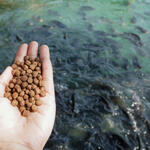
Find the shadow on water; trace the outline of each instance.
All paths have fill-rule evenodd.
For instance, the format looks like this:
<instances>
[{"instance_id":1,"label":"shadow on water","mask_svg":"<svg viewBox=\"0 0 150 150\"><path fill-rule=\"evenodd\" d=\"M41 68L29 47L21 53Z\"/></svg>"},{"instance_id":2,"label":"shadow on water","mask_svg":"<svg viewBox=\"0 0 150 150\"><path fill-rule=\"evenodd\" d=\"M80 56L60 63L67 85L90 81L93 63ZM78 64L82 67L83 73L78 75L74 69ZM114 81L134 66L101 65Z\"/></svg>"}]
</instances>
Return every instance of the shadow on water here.
<instances>
[{"instance_id":1,"label":"shadow on water","mask_svg":"<svg viewBox=\"0 0 150 150\"><path fill-rule=\"evenodd\" d=\"M76 2L76 9L74 10L77 17L75 19L83 21L82 27L77 27L75 26L60 20L61 14L57 9L49 9L46 13L50 12L52 16L47 15L47 21L42 21L42 16L35 17L29 16L33 19L29 20L25 19L17 28L15 23L10 25L4 21L0 23L0 72L8 65L10 65L13 60L16 50L20 43L35 40L43 44L48 44L51 50L51 57L54 69L55 89L56 93L57 113L55 127L51 137L45 146L45 150L51 149L52 150L110 150L146 150L150 149L150 145L149 141L150 137L150 109L149 94L150 86L149 71L145 65L149 59L146 49L148 47L147 42L147 37L143 37L146 33L143 27L139 28L137 32L127 30L125 31L121 31L111 30L99 29L89 21L95 17L86 16L87 12L91 13L97 9L96 5L89 6L84 4L79 7ZM111 20L103 17L99 17L100 24L110 24ZM72 7L71 3L64 3L65 5L71 12ZM135 20L131 25L136 24ZM37 21L37 25L33 24ZM98 2L96 0L92 3Z\"/></svg>"}]
</instances>

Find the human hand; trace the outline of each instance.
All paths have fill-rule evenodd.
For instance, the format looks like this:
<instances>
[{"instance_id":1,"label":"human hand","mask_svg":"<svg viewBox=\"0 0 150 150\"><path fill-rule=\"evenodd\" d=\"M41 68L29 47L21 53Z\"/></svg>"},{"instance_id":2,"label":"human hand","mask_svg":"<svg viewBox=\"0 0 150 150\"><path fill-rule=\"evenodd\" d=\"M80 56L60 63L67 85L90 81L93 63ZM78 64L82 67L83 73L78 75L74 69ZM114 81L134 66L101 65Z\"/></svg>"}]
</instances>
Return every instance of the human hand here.
<instances>
[{"instance_id":1,"label":"human hand","mask_svg":"<svg viewBox=\"0 0 150 150\"><path fill-rule=\"evenodd\" d=\"M9 99L5 98L4 97L5 88L12 78L12 72L11 74L12 69L11 67L7 67L5 71L0 75L0 149L3 150L42 150L48 139L52 131L54 123L55 117L55 113L56 109L55 100L54 87L52 66L50 60L49 48L45 45L40 46L40 59L42 63L42 70L43 82L46 89L46 96L41 98L43 102L43 104L39 107L39 111L38 112L30 113L28 117L23 117L17 107L13 107L11 104ZM32 42L28 45L26 44L22 44L19 48L16 55L15 61L18 60L22 62L25 55L26 56L30 56L34 58L37 57L38 51L38 43L36 42Z\"/></svg>"}]
</instances>

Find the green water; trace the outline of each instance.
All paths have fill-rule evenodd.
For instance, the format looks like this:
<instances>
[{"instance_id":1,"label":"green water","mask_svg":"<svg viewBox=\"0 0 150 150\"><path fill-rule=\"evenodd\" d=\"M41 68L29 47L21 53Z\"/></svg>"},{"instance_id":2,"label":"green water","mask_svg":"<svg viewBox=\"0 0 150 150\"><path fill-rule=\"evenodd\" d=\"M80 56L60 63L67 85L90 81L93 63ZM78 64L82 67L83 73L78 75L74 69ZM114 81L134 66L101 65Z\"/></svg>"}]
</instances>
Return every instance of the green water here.
<instances>
[{"instance_id":1,"label":"green water","mask_svg":"<svg viewBox=\"0 0 150 150\"><path fill-rule=\"evenodd\" d=\"M42 44L47 44L51 50L51 57L54 69L57 109L57 114L55 126L53 133L44 150L128 150L150 150L150 87L150 0L29 0L0 0L0 73L4 68L12 63L17 49L20 44L24 42L28 42L35 40Z\"/></svg>"}]
</instances>

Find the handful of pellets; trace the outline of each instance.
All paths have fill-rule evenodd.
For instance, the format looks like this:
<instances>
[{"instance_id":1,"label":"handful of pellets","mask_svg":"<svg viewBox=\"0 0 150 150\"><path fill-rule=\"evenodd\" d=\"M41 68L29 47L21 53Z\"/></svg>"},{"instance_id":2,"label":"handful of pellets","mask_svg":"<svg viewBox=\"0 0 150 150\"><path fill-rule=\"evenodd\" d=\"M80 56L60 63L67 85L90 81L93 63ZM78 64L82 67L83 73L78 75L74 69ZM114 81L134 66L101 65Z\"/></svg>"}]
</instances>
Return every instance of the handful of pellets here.
<instances>
[{"instance_id":1,"label":"handful of pellets","mask_svg":"<svg viewBox=\"0 0 150 150\"><path fill-rule=\"evenodd\" d=\"M46 93L45 88L42 83L42 75L41 70L42 66L39 58L32 59L31 57L27 56L24 57L24 62L22 62L16 61L12 66L13 70L12 72L13 78L10 82L8 86L6 86L4 97L8 98L13 106L17 106L22 115L26 117L27 115L28 117L29 112L35 112L38 110L38 106L42 105L42 100L41 102L40 97L42 97L46 96Z\"/></svg>"}]
</instances>

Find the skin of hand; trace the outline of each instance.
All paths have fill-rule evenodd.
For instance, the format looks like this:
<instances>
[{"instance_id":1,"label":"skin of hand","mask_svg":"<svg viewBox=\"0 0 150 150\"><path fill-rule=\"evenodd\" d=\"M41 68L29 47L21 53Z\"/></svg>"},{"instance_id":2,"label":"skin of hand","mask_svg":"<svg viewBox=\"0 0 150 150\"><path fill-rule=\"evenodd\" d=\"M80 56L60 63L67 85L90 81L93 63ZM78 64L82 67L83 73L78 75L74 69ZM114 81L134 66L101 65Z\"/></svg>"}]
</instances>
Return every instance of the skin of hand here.
<instances>
[{"instance_id":1,"label":"skin of hand","mask_svg":"<svg viewBox=\"0 0 150 150\"><path fill-rule=\"evenodd\" d=\"M54 85L53 80L53 72L51 63L50 58L49 49L47 45L42 45L40 48L40 59L42 63L42 70L43 82L46 89L46 96L41 98L43 102L43 104L39 107L38 112L32 113L30 113L28 117L23 117L20 113L17 107L13 107L8 99L4 97L5 88L8 84L12 78L12 72L11 74L12 69L11 67L7 67L4 72L0 75L0 150L42 150L48 139L52 131L54 123L55 117L56 108L55 101ZM30 45L24 44L22 44L19 48L16 55L15 61L18 60L22 62L25 55L26 56L30 56L33 58L37 57L38 53L38 43L34 41L29 44Z\"/></svg>"}]
</instances>

